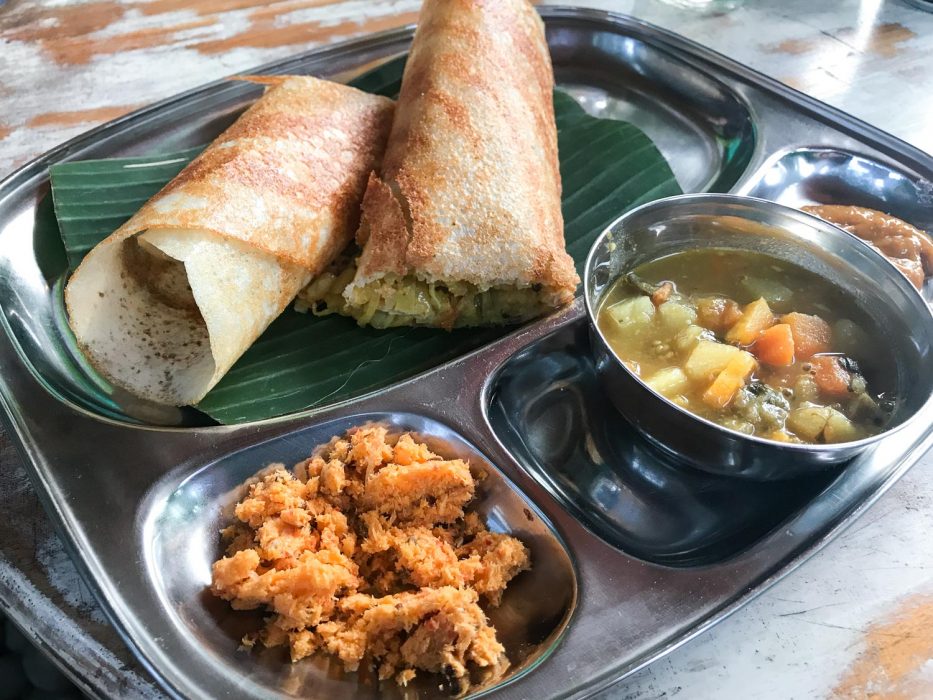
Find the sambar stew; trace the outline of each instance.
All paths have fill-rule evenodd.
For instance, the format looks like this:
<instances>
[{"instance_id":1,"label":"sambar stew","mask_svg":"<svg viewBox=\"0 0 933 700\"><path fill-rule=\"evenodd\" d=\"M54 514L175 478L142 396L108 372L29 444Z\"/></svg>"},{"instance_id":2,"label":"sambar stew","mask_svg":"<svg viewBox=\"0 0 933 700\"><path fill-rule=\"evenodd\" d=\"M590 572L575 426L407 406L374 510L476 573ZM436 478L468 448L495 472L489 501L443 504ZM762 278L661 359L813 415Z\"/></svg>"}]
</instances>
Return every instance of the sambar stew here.
<instances>
[{"instance_id":1,"label":"sambar stew","mask_svg":"<svg viewBox=\"0 0 933 700\"><path fill-rule=\"evenodd\" d=\"M894 409L894 399L876 390L888 379L883 365L890 360L877 340L881 336L842 290L812 272L764 254L724 249L704 249L674 254L643 265L617 281L604 298L596 322L617 356L651 388L692 413L735 431L783 442L832 443L853 441L882 431Z\"/></svg>"}]
</instances>

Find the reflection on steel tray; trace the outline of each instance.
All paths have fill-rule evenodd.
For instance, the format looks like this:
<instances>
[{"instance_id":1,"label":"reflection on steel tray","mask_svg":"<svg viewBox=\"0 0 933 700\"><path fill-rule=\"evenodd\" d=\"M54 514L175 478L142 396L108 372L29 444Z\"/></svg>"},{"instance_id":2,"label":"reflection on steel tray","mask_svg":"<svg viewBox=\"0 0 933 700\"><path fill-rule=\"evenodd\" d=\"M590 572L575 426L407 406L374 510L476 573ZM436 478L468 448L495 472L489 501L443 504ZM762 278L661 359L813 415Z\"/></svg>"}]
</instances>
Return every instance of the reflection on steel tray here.
<instances>
[{"instance_id":1,"label":"reflection on steel tray","mask_svg":"<svg viewBox=\"0 0 933 700\"><path fill-rule=\"evenodd\" d=\"M496 694L513 698L585 695L634 671L720 620L809 556L866 508L933 444L928 416L837 470L796 483L786 499L769 486L690 472L664 462L611 411L592 374L580 302L465 357L373 395L283 418L234 427L163 428L117 423L61 398L78 394L56 353L64 323L53 302L59 288L48 276L48 251L33 234L36 217L47 216L47 166L65 160L168 151L208 140L229 124L255 93L249 85L218 83L183 94L82 136L27 166L0 185L0 302L5 333L0 338L0 391L10 432L23 449L33 479L80 569L135 652L167 689L179 696L291 697L325 692L336 698L360 693L356 677L333 675L315 663L281 667L258 655L238 655L236 634L210 597L196 594L209 582L207 565L219 545L209 538L235 484L262 460L291 460L331 434L376 415L497 468L481 506L489 519L533 542L539 568L505 605L526 623L509 633L516 660L515 672ZM684 189L742 192L794 204L819 201L877 204L921 227L931 228L933 162L916 149L668 32L614 14L552 7L544 11L557 78L591 110L629 119L647 131L667 156ZM314 52L261 69L270 72L307 72L344 79L406 49L410 27Z\"/></svg>"}]
</instances>

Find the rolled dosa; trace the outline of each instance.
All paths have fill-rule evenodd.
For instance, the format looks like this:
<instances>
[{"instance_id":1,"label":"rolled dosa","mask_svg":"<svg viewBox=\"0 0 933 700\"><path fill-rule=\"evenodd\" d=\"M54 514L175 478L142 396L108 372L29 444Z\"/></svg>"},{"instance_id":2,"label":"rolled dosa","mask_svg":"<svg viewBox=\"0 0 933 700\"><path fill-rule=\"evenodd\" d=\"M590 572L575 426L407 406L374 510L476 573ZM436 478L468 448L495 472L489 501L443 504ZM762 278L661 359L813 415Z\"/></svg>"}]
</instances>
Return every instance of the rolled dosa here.
<instances>
[{"instance_id":1,"label":"rolled dosa","mask_svg":"<svg viewBox=\"0 0 933 700\"><path fill-rule=\"evenodd\" d=\"M392 121L393 101L312 77L283 76L253 79L270 85L266 93L214 142L124 224L87 255L64 289L68 317L79 346L94 366L113 383L145 399L172 405L197 404L315 274L323 270L351 240L359 220L359 204L370 172L379 165Z\"/></svg>"},{"instance_id":2,"label":"rolled dosa","mask_svg":"<svg viewBox=\"0 0 933 700\"><path fill-rule=\"evenodd\" d=\"M425 0L403 76L394 122L381 172L369 178L357 240L362 247L353 280L342 288L343 304L337 294L342 275L331 275L302 293L298 300L316 311L339 310L373 326L424 325L447 327L519 322L571 301L579 281L564 243L556 128L553 107L553 73L541 19L526 0Z\"/></svg>"}]
</instances>

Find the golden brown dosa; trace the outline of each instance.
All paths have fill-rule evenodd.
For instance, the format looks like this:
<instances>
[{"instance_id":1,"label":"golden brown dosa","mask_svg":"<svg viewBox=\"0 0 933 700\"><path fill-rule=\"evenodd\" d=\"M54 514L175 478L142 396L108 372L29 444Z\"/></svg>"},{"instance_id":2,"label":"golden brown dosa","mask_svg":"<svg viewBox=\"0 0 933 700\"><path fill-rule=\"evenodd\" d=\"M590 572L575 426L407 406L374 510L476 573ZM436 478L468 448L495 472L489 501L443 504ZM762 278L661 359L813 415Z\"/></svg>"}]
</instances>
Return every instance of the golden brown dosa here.
<instances>
[{"instance_id":1,"label":"golden brown dosa","mask_svg":"<svg viewBox=\"0 0 933 700\"><path fill-rule=\"evenodd\" d=\"M541 19L527 0L425 0L406 66L395 118L381 171L370 178L364 199L362 223L356 239L363 248L356 275L344 293L351 314L366 323L377 310L376 325L477 325L521 320L571 301L579 281L564 243L556 128L553 107L553 73Z\"/></svg>"},{"instance_id":2,"label":"golden brown dosa","mask_svg":"<svg viewBox=\"0 0 933 700\"><path fill-rule=\"evenodd\" d=\"M198 402L315 274L325 268L350 240L359 220L359 204L369 173L380 164L392 118L393 101L312 77L285 76L254 79L271 85L266 94L120 228L90 251L64 290L69 320L79 345L95 367L112 382L145 399L179 406Z\"/></svg>"}]
</instances>

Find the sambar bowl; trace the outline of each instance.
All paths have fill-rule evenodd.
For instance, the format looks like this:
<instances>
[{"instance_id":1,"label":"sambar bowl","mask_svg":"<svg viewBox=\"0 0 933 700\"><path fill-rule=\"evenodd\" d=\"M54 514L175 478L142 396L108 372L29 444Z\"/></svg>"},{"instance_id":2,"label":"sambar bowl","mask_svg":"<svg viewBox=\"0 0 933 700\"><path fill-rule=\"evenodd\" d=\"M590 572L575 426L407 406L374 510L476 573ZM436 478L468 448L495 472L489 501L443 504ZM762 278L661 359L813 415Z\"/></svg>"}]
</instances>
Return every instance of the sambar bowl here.
<instances>
[{"instance_id":1,"label":"sambar bowl","mask_svg":"<svg viewBox=\"0 0 933 700\"><path fill-rule=\"evenodd\" d=\"M769 201L744 196L713 194L689 194L657 200L625 213L604 230L590 249L584 271L584 294L596 369L613 404L645 437L674 459L707 472L763 480L775 480L801 476L845 462L875 443L919 420L933 425L933 316L925 301L892 263L862 240L809 214ZM897 399L894 410L881 433L853 441L829 444L806 444L782 442L735 431L698 416L651 389L613 350L596 320L605 295L617 280L647 262L703 247L762 253L808 270L844 291L882 333L894 364L890 387Z\"/></svg>"}]
</instances>

